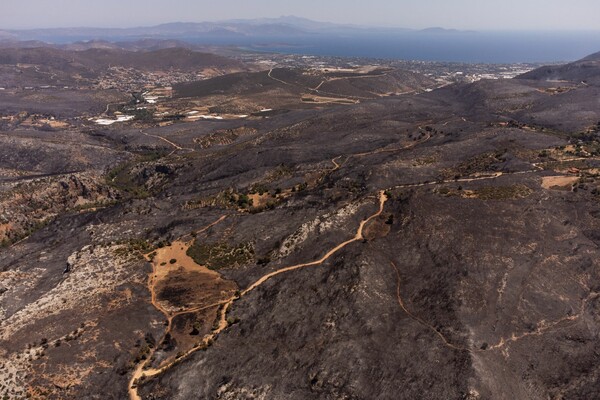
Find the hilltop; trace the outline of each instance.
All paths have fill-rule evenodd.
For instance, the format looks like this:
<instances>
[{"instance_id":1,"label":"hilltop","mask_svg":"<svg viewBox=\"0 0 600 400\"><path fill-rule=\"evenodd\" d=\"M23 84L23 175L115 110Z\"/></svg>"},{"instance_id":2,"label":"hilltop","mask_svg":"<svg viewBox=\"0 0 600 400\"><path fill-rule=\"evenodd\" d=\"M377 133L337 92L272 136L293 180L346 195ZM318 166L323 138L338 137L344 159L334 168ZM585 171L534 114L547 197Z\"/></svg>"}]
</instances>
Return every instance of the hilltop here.
<instances>
[{"instance_id":1,"label":"hilltop","mask_svg":"<svg viewBox=\"0 0 600 400\"><path fill-rule=\"evenodd\" d=\"M578 61L564 65L556 66L546 66L522 75L518 78L525 79L543 80L554 81L567 81L577 83L583 82L597 84L600 82L600 53L596 53Z\"/></svg>"}]
</instances>

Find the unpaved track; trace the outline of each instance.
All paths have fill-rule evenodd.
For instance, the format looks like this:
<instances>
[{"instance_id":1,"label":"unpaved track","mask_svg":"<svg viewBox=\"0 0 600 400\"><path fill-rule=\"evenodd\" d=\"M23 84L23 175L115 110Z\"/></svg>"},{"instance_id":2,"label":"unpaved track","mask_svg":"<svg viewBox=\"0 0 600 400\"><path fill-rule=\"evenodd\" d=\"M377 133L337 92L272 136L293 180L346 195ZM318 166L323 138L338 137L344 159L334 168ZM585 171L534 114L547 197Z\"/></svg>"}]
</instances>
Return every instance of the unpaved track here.
<instances>
[{"instance_id":1,"label":"unpaved track","mask_svg":"<svg viewBox=\"0 0 600 400\"><path fill-rule=\"evenodd\" d=\"M209 305L187 309L176 312L172 312L167 309L157 300L156 287L159 275L157 271L160 262L156 261L152 263L152 271L148 280L148 287L151 294L151 304L165 316L167 320L167 326L161 340L150 350L150 354L136 366L129 383L129 394L131 399L140 400L137 390L133 388L135 381L144 375L147 376L153 376L152 372L155 371L161 372L162 368L145 371L144 368L152 358L158 347L158 343L161 343L164 339L172 330L172 322L174 318L181 315L188 314L219 306L225 304L228 300ZM224 214L217 220L194 232L197 234L204 232L227 218ZM181 246L183 242L175 242L173 246ZM150 262L149 255L145 255L146 259ZM182 240L188 236L187 234Z\"/></svg>"},{"instance_id":2,"label":"unpaved track","mask_svg":"<svg viewBox=\"0 0 600 400\"><path fill-rule=\"evenodd\" d=\"M474 348L458 345L453 343L439 330L434 326L410 311L406 306L401 295L401 277L399 269L393 262L390 263L396 273L397 279L397 291L396 293L398 305L409 317L430 330L440 339L445 346L451 349L461 351L466 351L472 353L481 353L493 350L502 350L507 347L512 343L528 337L540 336L546 333L554 331L571 326L576 323L584 314L586 306L590 301L600 297L600 293L595 292L591 289L589 294L581 303L579 313L572 315L568 315L557 320L548 322L544 320L540 321L537 328L532 331L519 334L513 333L507 338L501 337L497 343L483 348ZM572 322L571 325L566 323Z\"/></svg>"},{"instance_id":3,"label":"unpaved track","mask_svg":"<svg viewBox=\"0 0 600 400\"><path fill-rule=\"evenodd\" d=\"M295 265L278 270L265 275L251 285L241 293L241 297L245 295L273 277L281 274L299 269L322 264L324 262L340 250L350 244L363 239L363 230L365 225L373 219L379 216L383 211L384 206L387 199L387 197L382 190L379 194L379 209L377 212L361 222L354 237L338 245L329 251L321 258L315 261Z\"/></svg>"},{"instance_id":4,"label":"unpaved track","mask_svg":"<svg viewBox=\"0 0 600 400\"><path fill-rule=\"evenodd\" d=\"M273 69L270 69L267 75L268 75L269 79L270 77L271 79L286 85L292 86L292 84L279 79L272 76Z\"/></svg>"},{"instance_id":5,"label":"unpaved track","mask_svg":"<svg viewBox=\"0 0 600 400\"><path fill-rule=\"evenodd\" d=\"M172 318L178 315L195 312L208 307L222 306L218 318L217 328L203 338L199 345L191 349L177 359L168 364L158 368L143 370L146 362L139 365L130 381L129 391L131 400L141 400L134 385L137 379L143 376L150 377L156 376L164 372L183 359L206 346L228 327L227 318L227 312L234 302L245 296L275 276L300 269L320 265L342 249L355 242L363 239L363 228L372 220L382 214L387 197L383 191L379 191L379 210L360 223L354 237L334 247L318 260L286 267L272 272L265 275L249 286L236 297L202 308L186 310L172 315L168 320L170 329ZM600 297L600 294L591 291L589 296L582 301L581 309L578 314L567 316L552 322L542 321L537 329L531 332L526 332L518 335L514 333L509 338L501 338L496 344L489 346L485 349L471 348L455 344L445 337L443 333L423 319L412 313L406 306L401 295L401 279L399 270L395 264L391 263L397 275L397 300L400 307L409 317L430 330L450 349L475 353L503 349L512 343L527 337L543 335L548 332L563 328L565 323L571 322L576 324L582 315L586 304L591 300ZM504 175L537 173L544 169L534 163L534 169L509 173L496 172L490 175L440 181L396 185L391 189L430 186L460 182L469 182L496 179ZM381 149L370 152L351 155L349 157L357 157L386 152L398 151L410 148L432 139L430 135L421 141L398 149ZM331 173L343 167L336 160L343 156L339 156L330 160L334 166ZM226 217L222 218L200 231L206 230ZM156 307L164 313L163 308L155 304ZM155 302L153 290L150 290L153 294L153 305Z\"/></svg>"},{"instance_id":6,"label":"unpaved track","mask_svg":"<svg viewBox=\"0 0 600 400\"><path fill-rule=\"evenodd\" d=\"M382 214L387 198L384 191L380 191L378 196L379 206L377 212L361 222L354 237L336 246L319 259L315 261L299 264L288 267L266 274L247 288L237 296L231 297L230 299L207 307L222 305L222 308L218 317L218 327L209 334L205 336L199 345L191 349L174 361L161 367L143 370L148 361L144 361L139 364L132 376L129 383L129 394L131 400L142 400L137 391L137 380L142 377L151 377L159 375L173 366L180 360L205 347L221 333L224 329L228 328L227 313L233 303L275 276L303 268L315 266L322 264L336 253L350 244L359 241L363 239L363 230L365 225ZM193 312L189 309L176 314L171 315L165 312L163 308L156 302L153 288L150 289L153 296L152 301L156 308L165 314L168 319L168 325L166 333L170 332L172 319L179 314ZM216 223L222 219L202 229L205 230ZM151 360L153 352L146 359ZM149 281L149 286L152 282L153 281Z\"/></svg>"},{"instance_id":7,"label":"unpaved track","mask_svg":"<svg viewBox=\"0 0 600 400\"><path fill-rule=\"evenodd\" d=\"M278 82L290 86L294 86L321 94L321 93L335 96L342 99L352 99L373 100L370 98L357 96L343 95L336 93L322 91L316 88L312 88L306 87L293 83L287 82L272 76L273 69L270 69L267 74L269 78ZM324 80L318 87L319 87L326 82ZM382 96L377 95L380 97Z\"/></svg>"},{"instance_id":8,"label":"unpaved track","mask_svg":"<svg viewBox=\"0 0 600 400\"><path fill-rule=\"evenodd\" d=\"M424 139L418 141L402 147L398 148L382 148L367 152L351 154L346 157L345 161L339 164L336 160L344 156L343 155L337 156L330 161L335 165L333 169L328 172L333 173L342 167L345 162L354 157L361 157L383 153L390 153L397 152L413 148L418 145L428 142L432 137L429 133Z\"/></svg>"},{"instance_id":9,"label":"unpaved track","mask_svg":"<svg viewBox=\"0 0 600 400\"><path fill-rule=\"evenodd\" d=\"M159 139L174 147L175 150L181 150L194 151L194 149L188 148L184 148L166 138L162 136L150 134L143 131L144 130L139 130L140 133L148 137L151 137Z\"/></svg>"},{"instance_id":10,"label":"unpaved track","mask_svg":"<svg viewBox=\"0 0 600 400\"><path fill-rule=\"evenodd\" d=\"M330 161L334 164L334 168L330 171L330 173L334 172L339 169L341 168L341 164L339 164L336 160L342 157L343 156L338 156L334 158Z\"/></svg>"}]
</instances>

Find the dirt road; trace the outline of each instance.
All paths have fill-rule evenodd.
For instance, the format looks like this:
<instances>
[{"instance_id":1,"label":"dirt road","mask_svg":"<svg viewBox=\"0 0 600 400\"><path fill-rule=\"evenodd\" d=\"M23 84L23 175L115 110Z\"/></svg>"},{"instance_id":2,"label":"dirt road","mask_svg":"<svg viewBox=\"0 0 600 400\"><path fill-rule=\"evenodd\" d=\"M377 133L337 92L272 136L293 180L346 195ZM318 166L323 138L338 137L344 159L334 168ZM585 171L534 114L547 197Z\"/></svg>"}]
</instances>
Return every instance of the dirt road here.
<instances>
[{"instance_id":1,"label":"dirt road","mask_svg":"<svg viewBox=\"0 0 600 400\"><path fill-rule=\"evenodd\" d=\"M378 197L379 203L379 207L376 212L360 223L354 237L336 246L330 250L322 257L315 261L295 265L280 269L267 274L262 277L245 289L239 296L235 296L225 301L215 304L223 306L219 314L217 328L203 338L200 344L179 357L171 363L158 368L144 369L148 361L144 361L139 364L135 370L130 380L129 387L130 400L141 400L137 390L137 383L140 378L146 378L156 376L162 373L170 368L180 360L201 349L206 347L218 334L228 327L227 316L228 311L235 301L243 297L269 280L274 277L285 273L304 268L320 265L342 249L351 244L363 239L363 230L366 224L382 214L387 198L384 191L380 191ZM149 281L149 286L151 286L152 300L153 305L167 316L168 322L166 333L170 332L173 317L182 313L189 313L193 310L186 310L172 315L157 302L153 286L155 283L151 277ZM218 222L218 221L206 227L206 229ZM146 358L151 359L152 354Z\"/></svg>"}]
</instances>

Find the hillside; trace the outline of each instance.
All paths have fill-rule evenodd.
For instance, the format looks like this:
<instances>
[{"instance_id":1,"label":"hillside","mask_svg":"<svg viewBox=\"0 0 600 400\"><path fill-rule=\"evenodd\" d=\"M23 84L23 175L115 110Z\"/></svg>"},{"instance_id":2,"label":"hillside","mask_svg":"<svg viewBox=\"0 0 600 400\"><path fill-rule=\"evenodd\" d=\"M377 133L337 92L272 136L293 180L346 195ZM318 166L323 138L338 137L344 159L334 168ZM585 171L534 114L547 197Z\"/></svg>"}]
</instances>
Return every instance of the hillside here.
<instances>
[{"instance_id":1,"label":"hillside","mask_svg":"<svg viewBox=\"0 0 600 400\"><path fill-rule=\"evenodd\" d=\"M175 97L203 99L208 103L218 105L219 112L255 112L264 109L277 109L304 108L322 104L350 104L365 100L410 92L419 92L436 85L433 80L422 75L398 69L375 68L367 71L358 70L341 72L322 70L307 70L283 68L279 68L263 72L231 74L203 81L185 83L174 86Z\"/></svg>"},{"instance_id":2,"label":"hillside","mask_svg":"<svg viewBox=\"0 0 600 400\"><path fill-rule=\"evenodd\" d=\"M542 67L517 77L523 79L544 80L551 81L568 81L576 83L585 82L583 83L600 84L600 53L596 53L581 60L564 65Z\"/></svg>"},{"instance_id":3,"label":"hillside","mask_svg":"<svg viewBox=\"0 0 600 400\"><path fill-rule=\"evenodd\" d=\"M95 71L112 66L134 67L143 70L154 70L171 68L186 69L200 69L208 67L229 68L242 68L241 64L234 60L212 54L197 52L183 48L169 48L150 51L142 51L138 52L115 49L98 48L81 51L69 51L46 47L29 49L0 49L0 64L12 65L17 64L42 64L59 69L63 69L82 66Z\"/></svg>"},{"instance_id":4,"label":"hillside","mask_svg":"<svg viewBox=\"0 0 600 400\"><path fill-rule=\"evenodd\" d=\"M418 399L495 400L600 399L600 84L593 79L600 67L588 60L585 67L551 67L561 82L547 80L544 68L517 79L487 80L429 88L429 77L381 66L281 68L253 73L245 71L174 86L174 93L146 102L97 108L107 93L71 76L76 88L6 89L0 131L0 396L12 399L240 399ZM147 53L130 55L95 49L76 61L74 68L114 60L195 67L197 55L177 50L156 61ZM52 114L34 115L9 109L26 106L28 97L39 106L56 107ZM39 51L5 56L3 63L34 61L45 55ZM591 79L563 81L577 68ZM61 52L48 54L57 66L68 59ZM118 109L139 114L117 123ZM5 63L6 71L35 69ZM70 94L78 94L78 108L68 102ZM115 124L97 124L100 115Z\"/></svg>"}]
</instances>

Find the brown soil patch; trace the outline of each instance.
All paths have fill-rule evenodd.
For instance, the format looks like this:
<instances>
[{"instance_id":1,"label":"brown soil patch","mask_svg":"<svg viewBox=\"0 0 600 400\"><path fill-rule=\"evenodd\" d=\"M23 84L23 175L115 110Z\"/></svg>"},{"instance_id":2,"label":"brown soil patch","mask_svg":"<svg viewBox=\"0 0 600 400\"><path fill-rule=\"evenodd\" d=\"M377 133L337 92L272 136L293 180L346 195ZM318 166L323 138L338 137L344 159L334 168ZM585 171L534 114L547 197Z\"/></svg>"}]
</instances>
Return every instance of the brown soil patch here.
<instances>
[{"instance_id":1,"label":"brown soil patch","mask_svg":"<svg viewBox=\"0 0 600 400\"><path fill-rule=\"evenodd\" d=\"M0 241L4 240L9 232L13 230L13 226L11 223L8 223L4 224L0 224Z\"/></svg>"},{"instance_id":2,"label":"brown soil patch","mask_svg":"<svg viewBox=\"0 0 600 400\"><path fill-rule=\"evenodd\" d=\"M379 201L379 208L377 212L361 222L354 237L338 245L327 252L324 256L317 260L280 269L269 273L263 276L234 297L233 296L220 304L217 313L218 318L214 321L211 333L204 336L197 344L186 351L180 351L176 358L181 360L196 351L207 348L218 334L228 327L230 323L227 317L227 312L236 299L244 296L258 287L268 280L275 276L292 271L322 264L334 254L345 247L364 238L363 232L365 228L371 221L380 217L383 212L385 204L387 200L387 197L382 190L378 195ZM170 366L174 365L176 361L162 363L162 366L150 369L146 362L140 363L132 375L130 382L129 395L132 400L142 400L137 391L138 379L155 376L167 370ZM173 320L181 315L197 312L202 310L188 310L187 312L175 313L169 313L168 329L165 334L165 340L167 335L172 335ZM153 304L163 312L167 314L155 301L155 295L154 286L151 279L149 286L151 288ZM220 220L208 226L210 227L225 218L223 216ZM205 309L212 308L208 305Z\"/></svg>"},{"instance_id":3,"label":"brown soil patch","mask_svg":"<svg viewBox=\"0 0 600 400\"><path fill-rule=\"evenodd\" d=\"M585 171L588 175L600 175L600 168L592 168Z\"/></svg>"},{"instance_id":4,"label":"brown soil patch","mask_svg":"<svg viewBox=\"0 0 600 400\"><path fill-rule=\"evenodd\" d=\"M192 242L175 241L172 245L157 250L153 260L155 266L154 273L154 287L156 295L156 299L166 311L177 312L192 308L200 307L218 302L227 299L232 296L236 289L234 282L223 280L218 273L198 264L186 254Z\"/></svg>"},{"instance_id":5,"label":"brown soil patch","mask_svg":"<svg viewBox=\"0 0 600 400\"><path fill-rule=\"evenodd\" d=\"M575 176L551 176L547 177L543 177L541 185L543 189L557 189L570 188L573 184L579 180L579 177Z\"/></svg>"},{"instance_id":6,"label":"brown soil patch","mask_svg":"<svg viewBox=\"0 0 600 400\"><path fill-rule=\"evenodd\" d=\"M233 281L224 280L218 273L198 264L186 254L192 242L174 241L170 246L158 249L147 257L152 258L153 270L149 282L153 305L163 313L167 319L167 326L164 337L157 344L157 348L164 352L164 356L156 360L157 365L144 362L139 364L134 374L134 379L151 367L160 369L162 365L171 363L180 355L185 353L198 346L206 335L212 328L213 322L217 319L220 306L228 301L234 296L237 286ZM221 221L223 217L206 228L205 229Z\"/></svg>"},{"instance_id":7,"label":"brown soil patch","mask_svg":"<svg viewBox=\"0 0 600 400\"><path fill-rule=\"evenodd\" d=\"M44 119L39 121L39 122L43 124L47 124L53 128L58 129L68 128L69 126L69 124L68 123L63 121L53 120Z\"/></svg>"},{"instance_id":8,"label":"brown soil patch","mask_svg":"<svg viewBox=\"0 0 600 400\"><path fill-rule=\"evenodd\" d=\"M172 327L168 339L166 339L160 344L160 348L165 354L164 359L169 360L176 358L178 354L186 353L195 347L200 345L204 337L211 332L214 322L218 317L219 305L214 307L196 312L177 315L172 321ZM149 367L159 367L160 361L156 361Z\"/></svg>"},{"instance_id":9,"label":"brown soil patch","mask_svg":"<svg viewBox=\"0 0 600 400\"><path fill-rule=\"evenodd\" d=\"M303 103L324 104L332 103L337 104L356 104L360 102L357 100L345 98L327 97L323 96L305 95L301 99Z\"/></svg>"},{"instance_id":10,"label":"brown soil patch","mask_svg":"<svg viewBox=\"0 0 600 400\"><path fill-rule=\"evenodd\" d=\"M379 238L384 237L388 235L391 229L391 225L386 223L386 219L382 218L378 218L371 223L365 227L363 234L364 238L370 241Z\"/></svg>"},{"instance_id":11,"label":"brown soil patch","mask_svg":"<svg viewBox=\"0 0 600 400\"><path fill-rule=\"evenodd\" d=\"M248 196L252 201L252 206L257 208L266 206L268 201L274 198L268 193L270 192L266 192L261 195L257 193L253 194L249 194Z\"/></svg>"},{"instance_id":12,"label":"brown soil patch","mask_svg":"<svg viewBox=\"0 0 600 400\"><path fill-rule=\"evenodd\" d=\"M230 281L226 281L213 273L187 272L182 266L176 270L170 271L167 276L156 284L157 300L161 302L167 309L177 311L199 307L217 302L223 299L227 299L232 296L236 289L236 285ZM168 268L167 265L159 268Z\"/></svg>"}]
</instances>

